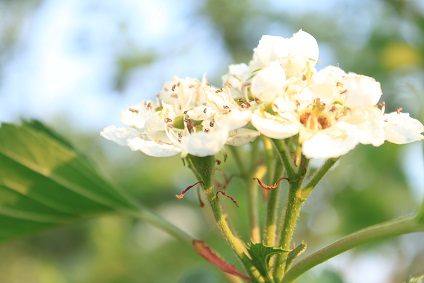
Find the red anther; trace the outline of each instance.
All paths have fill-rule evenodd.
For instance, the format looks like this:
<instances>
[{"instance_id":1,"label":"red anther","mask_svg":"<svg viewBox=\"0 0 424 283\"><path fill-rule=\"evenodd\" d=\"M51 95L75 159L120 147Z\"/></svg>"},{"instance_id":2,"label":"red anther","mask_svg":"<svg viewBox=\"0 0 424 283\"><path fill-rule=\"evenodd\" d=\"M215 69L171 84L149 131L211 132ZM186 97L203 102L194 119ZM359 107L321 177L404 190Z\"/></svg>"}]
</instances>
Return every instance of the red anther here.
<instances>
[{"instance_id":1,"label":"red anther","mask_svg":"<svg viewBox=\"0 0 424 283\"><path fill-rule=\"evenodd\" d=\"M175 84L174 84L171 89L173 91L175 91L175 89L177 85Z\"/></svg>"},{"instance_id":2,"label":"red anther","mask_svg":"<svg viewBox=\"0 0 424 283\"><path fill-rule=\"evenodd\" d=\"M204 183L201 181L200 181L196 182L196 183L192 185L187 187L181 194L175 196L179 199L182 199L185 195L185 193L191 189L191 188L200 183L203 184L204 187Z\"/></svg>"},{"instance_id":3,"label":"red anther","mask_svg":"<svg viewBox=\"0 0 424 283\"><path fill-rule=\"evenodd\" d=\"M232 88L231 82L230 84L227 80L224 84L224 86L229 87L227 88Z\"/></svg>"},{"instance_id":4,"label":"red anther","mask_svg":"<svg viewBox=\"0 0 424 283\"><path fill-rule=\"evenodd\" d=\"M151 108L151 102L149 102L146 107L149 108Z\"/></svg>"},{"instance_id":5,"label":"red anther","mask_svg":"<svg viewBox=\"0 0 424 283\"><path fill-rule=\"evenodd\" d=\"M302 80L306 80L306 76L304 74L302 77Z\"/></svg>"},{"instance_id":6,"label":"red anther","mask_svg":"<svg viewBox=\"0 0 424 283\"><path fill-rule=\"evenodd\" d=\"M129 112L130 111L133 113L139 113L139 111L135 109L131 108L129 108Z\"/></svg>"},{"instance_id":7,"label":"red anther","mask_svg":"<svg viewBox=\"0 0 424 283\"><path fill-rule=\"evenodd\" d=\"M403 109L404 108L400 107L396 109L396 113L399 114L400 114Z\"/></svg>"},{"instance_id":8,"label":"red anther","mask_svg":"<svg viewBox=\"0 0 424 283\"><path fill-rule=\"evenodd\" d=\"M289 181L289 179L284 177L281 178L276 181L278 182L276 182L272 185L267 185L262 182L259 178L253 178L253 180L257 180L259 185L264 189L267 190L271 190L277 188L278 185L280 181L285 180Z\"/></svg>"},{"instance_id":9,"label":"red anther","mask_svg":"<svg viewBox=\"0 0 424 283\"><path fill-rule=\"evenodd\" d=\"M174 93L170 95L172 96L170 97L177 99L178 98L178 94Z\"/></svg>"},{"instance_id":10,"label":"red anther","mask_svg":"<svg viewBox=\"0 0 424 283\"><path fill-rule=\"evenodd\" d=\"M167 123L173 122L172 121L172 119L168 118L166 118L163 120Z\"/></svg>"},{"instance_id":11,"label":"red anther","mask_svg":"<svg viewBox=\"0 0 424 283\"><path fill-rule=\"evenodd\" d=\"M385 107L385 102L382 102L378 104L382 107Z\"/></svg>"},{"instance_id":12,"label":"red anther","mask_svg":"<svg viewBox=\"0 0 424 283\"><path fill-rule=\"evenodd\" d=\"M347 93L347 89L346 89L341 92L339 93L342 94Z\"/></svg>"},{"instance_id":13,"label":"red anther","mask_svg":"<svg viewBox=\"0 0 424 283\"><path fill-rule=\"evenodd\" d=\"M223 92L223 91L222 87L221 89L218 89L214 92L218 93Z\"/></svg>"},{"instance_id":14,"label":"red anther","mask_svg":"<svg viewBox=\"0 0 424 283\"><path fill-rule=\"evenodd\" d=\"M221 164L221 160L217 159L215 161L217 165L220 165Z\"/></svg>"},{"instance_id":15,"label":"red anther","mask_svg":"<svg viewBox=\"0 0 424 283\"><path fill-rule=\"evenodd\" d=\"M203 113L206 113L207 112L207 108L204 108Z\"/></svg>"},{"instance_id":16,"label":"red anther","mask_svg":"<svg viewBox=\"0 0 424 283\"><path fill-rule=\"evenodd\" d=\"M234 204L238 207L239 207L238 203L234 197L230 195L228 195L224 190L220 190L216 192L216 197L219 198L218 195L220 193L230 199L231 199Z\"/></svg>"}]
</instances>

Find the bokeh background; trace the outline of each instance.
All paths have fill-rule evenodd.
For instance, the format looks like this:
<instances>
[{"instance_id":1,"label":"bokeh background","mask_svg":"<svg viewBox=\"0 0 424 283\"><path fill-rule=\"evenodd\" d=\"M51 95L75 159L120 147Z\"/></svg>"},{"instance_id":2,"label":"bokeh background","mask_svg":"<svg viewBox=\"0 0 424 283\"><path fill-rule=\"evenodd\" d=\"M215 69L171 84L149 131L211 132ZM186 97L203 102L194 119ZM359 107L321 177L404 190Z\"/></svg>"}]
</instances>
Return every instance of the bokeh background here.
<instances>
[{"instance_id":1,"label":"bokeh background","mask_svg":"<svg viewBox=\"0 0 424 283\"><path fill-rule=\"evenodd\" d=\"M424 122L424 0L322 0L318 1L250 0L154 0L99 1L95 0L0 0L0 122L17 122L22 118L36 118L51 126L70 140L93 160L110 180L171 221L208 243L230 262L237 262L221 239L207 212L199 207L195 193L177 201L174 196L195 180L178 158L154 159L100 139L98 132L109 124L120 125L119 114L121 110L142 100L154 97L164 83L175 75L182 77L201 77L204 73L213 84L218 85L229 64L247 62L263 33L289 37L300 28L314 35L319 42L321 62L317 66L337 65L345 70L375 77L381 83L388 112L399 108ZM147 224L114 216L106 216L4 244L0 248L0 283L72 283L229 282L226 277L190 249ZM423 142L404 146L386 144L378 148L361 146L342 158L337 166L314 192L304 207L295 236L298 242L306 239L311 252L346 234L375 223L414 213L424 195ZM411 234L356 249L330 260L301 277L299 282L352 283L384 283L407 282L410 277L424 274L424 234ZM239 220L237 227L243 237L247 239L244 199L239 195L240 209L229 208ZM235 181L228 189L240 194L241 184ZM225 166L230 173L234 169L231 160Z\"/></svg>"}]
</instances>

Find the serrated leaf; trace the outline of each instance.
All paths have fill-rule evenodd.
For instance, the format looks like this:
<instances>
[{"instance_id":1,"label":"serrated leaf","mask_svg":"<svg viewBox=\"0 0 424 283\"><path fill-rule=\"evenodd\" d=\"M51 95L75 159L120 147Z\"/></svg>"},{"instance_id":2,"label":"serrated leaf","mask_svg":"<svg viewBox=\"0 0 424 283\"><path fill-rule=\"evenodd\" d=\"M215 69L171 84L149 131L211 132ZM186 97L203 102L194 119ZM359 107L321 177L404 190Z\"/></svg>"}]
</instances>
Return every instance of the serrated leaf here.
<instances>
[{"instance_id":1,"label":"serrated leaf","mask_svg":"<svg viewBox=\"0 0 424 283\"><path fill-rule=\"evenodd\" d=\"M204 241L198 240L193 240L193 246L197 253L198 253L209 262L221 270L225 272L241 278L246 280L250 282L251 281L250 277L236 270L236 267L233 265L231 265L226 262L217 255L206 245Z\"/></svg>"},{"instance_id":2,"label":"serrated leaf","mask_svg":"<svg viewBox=\"0 0 424 283\"><path fill-rule=\"evenodd\" d=\"M264 278L266 278L270 281L269 270L269 262L272 255L274 255L285 252L290 252L287 250L285 250L281 248L276 248L268 246L266 246L261 243L254 243L256 244L251 244L248 248L248 250L252 260L252 264L254 265Z\"/></svg>"},{"instance_id":3,"label":"serrated leaf","mask_svg":"<svg viewBox=\"0 0 424 283\"><path fill-rule=\"evenodd\" d=\"M70 223L80 219L121 210L136 210L137 206L105 180L85 158L75 150L71 144L54 132L37 121L25 122L20 126L11 124L1 124L0 131L0 243L17 237L31 234L49 228Z\"/></svg>"}]
</instances>

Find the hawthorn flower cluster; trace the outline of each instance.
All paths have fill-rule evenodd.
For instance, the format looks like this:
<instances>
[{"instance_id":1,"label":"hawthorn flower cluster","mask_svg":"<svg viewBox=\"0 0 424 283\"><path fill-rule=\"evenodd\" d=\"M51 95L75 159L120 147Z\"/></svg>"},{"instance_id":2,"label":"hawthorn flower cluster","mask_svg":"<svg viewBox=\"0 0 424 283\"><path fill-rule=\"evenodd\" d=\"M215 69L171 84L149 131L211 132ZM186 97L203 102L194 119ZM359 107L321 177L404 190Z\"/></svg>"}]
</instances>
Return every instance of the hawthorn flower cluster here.
<instances>
[{"instance_id":1,"label":"hawthorn flower cluster","mask_svg":"<svg viewBox=\"0 0 424 283\"><path fill-rule=\"evenodd\" d=\"M165 84L157 95L157 101L146 101L124 110L121 114L121 122L129 127L119 128L112 126L107 127L100 133L103 137L151 156L162 157L180 154L183 158L188 154L199 156L217 155L226 144L236 146L247 144L260 135L275 139L283 139L295 137L302 152L307 158L325 158L338 157L347 153L358 144L371 144L378 147L386 141L399 144L408 143L424 139L424 127L421 122L400 111L386 114L384 103L379 103L382 93L380 83L373 78L353 73L347 73L338 67L330 66L318 71L315 68L319 52L317 40L311 35L301 30L289 38L264 35L254 50L252 60L247 64L230 65L228 74L224 75L222 88L217 88L210 85L206 79L181 78L175 77Z\"/></svg>"}]
</instances>

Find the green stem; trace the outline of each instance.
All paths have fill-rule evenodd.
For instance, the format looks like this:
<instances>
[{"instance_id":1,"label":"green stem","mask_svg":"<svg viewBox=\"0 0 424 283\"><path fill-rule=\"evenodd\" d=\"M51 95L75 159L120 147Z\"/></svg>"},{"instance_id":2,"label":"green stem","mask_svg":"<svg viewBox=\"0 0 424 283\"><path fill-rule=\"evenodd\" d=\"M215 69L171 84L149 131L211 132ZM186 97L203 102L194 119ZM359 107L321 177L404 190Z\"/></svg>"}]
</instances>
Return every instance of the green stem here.
<instances>
[{"instance_id":1,"label":"green stem","mask_svg":"<svg viewBox=\"0 0 424 283\"><path fill-rule=\"evenodd\" d=\"M278 198L279 190L280 186L276 186L278 187L268 192L267 200L266 221L266 225L265 246L273 246L276 244L277 222L277 216ZM269 178L269 183L274 183L281 177L282 171L282 163L277 161L276 164L273 178Z\"/></svg>"},{"instance_id":2,"label":"green stem","mask_svg":"<svg viewBox=\"0 0 424 283\"><path fill-rule=\"evenodd\" d=\"M293 179L296 178L296 174L295 170L294 170L290 159L290 155L289 150L287 146L283 141L275 139L272 140L279 154L286 171L289 179Z\"/></svg>"},{"instance_id":3,"label":"green stem","mask_svg":"<svg viewBox=\"0 0 424 283\"><path fill-rule=\"evenodd\" d=\"M283 223L280 240L279 247L285 250L289 250L292 238L294 233L295 227L300 211L302 205L305 200L301 195L301 188L299 183L291 183L289 188L289 192L288 201ZM275 278L280 280L283 276L285 272L287 258L288 254L286 253L282 253L277 256L275 268L274 277Z\"/></svg>"},{"instance_id":4,"label":"green stem","mask_svg":"<svg viewBox=\"0 0 424 283\"><path fill-rule=\"evenodd\" d=\"M125 214L147 222L167 233L175 238L180 241L191 246L192 246L192 242L194 238L176 226L167 221L152 211L151 211L146 207L140 205L140 210L136 211L132 210L121 210L121 212Z\"/></svg>"},{"instance_id":5,"label":"green stem","mask_svg":"<svg viewBox=\"0 0 424 283\"><path fill-rule=\"evenodd\" d=\"M244 176L246 184L247 190L247 194L248 206L247 206L249 218L250 226L250 236L252 243L258 243L261 241L260 228L259 214L258 191L257 187L252 177L256 172L257 167L256 163L258 155L258 141L256 140L251 143L251 155L250 166L248 174Z\"/></svg>"},{"instance_id":6,"label":"green stem","mask_svg":"<svg viewBox=\"0 0 424 283\"><path fill-rule=\"evenodd\" d=\"M216 222L221 231L222 234L238 257L244 265L249 275L254 283L259 283L264 282L260 278L259 274L252 264L250 259L247 257L248 253L243 241L237 236L233 232L227 220L227 215L223 211L218 198L216 197L215 192L213 186L209 186L204 190L210 205Z\"/></svg>"},{"instance_id":7,"label":"green stem","mask_svg":"<svg viewBox=\"0 0 424 283\"><path fill-rule=\"evenodd\" d=\"M233 146L231 146L227 147L229 148L233 156L238 168L240 173L243 178L246 178L247 174L247 172L245 168L244 163L241 157L240 156L239 151L239 147Z\"/></svg>"},{"instance_id":8,"label":"green stem","mask_svg":"<svg viewBox=\"0 0 424 283\"><path fill-rule=\"evenodd\" d=\"M307 196L309 196L312 191L324 176L331 168L337 161L340 158L330 158L316 171L310 180L306 185L302 191L303 198L307 198Z\"/></svg>"},{"instance_id":9,"label":"green stem","mask_svg":"<svg viewBox=\"0 0 424 283\"><path fill-rule=\"evenodd\" d=\"M239 258L241 259L244 257L246 249L241 239L234 235L227 220L227 215L223 211L219 201L215 194L214 187L212 186L207 187L209 188L205 188L205 193L210 204L215 219L224 237L228 242Z\"/></svg>"},{"instance_id":10,"label":"green stem","mask_svg":"<svg viewBox=\"0 0 424 283\"><path fill-rule=\"evenodd\" d=\"M258 190L256 184L251 177L250 178L246 178L247 196L248 205L247 206L249 219L250 233L250 238L252 243L258 243L261 241L260 230L259 218L258 211Z\"/></svg>"},{"instance_id":11,"label":"green stem","mask_svg":"<svg viewBox=\"0 0 424 283\"><path fill-rule=\"evenodd\" d=\"M392 221L380 224L366 228L343 238L328 246L308 256L296 264L287 272L282 281L282 283L292 283L301 275L315 266L322 263L335 256L346 251L358 246L369 243L374 241L401 235L404 234L418 232L424 232L424 223L420 223L414 218L407 218L407 219Z\"/></svg>"}]
</instances>

